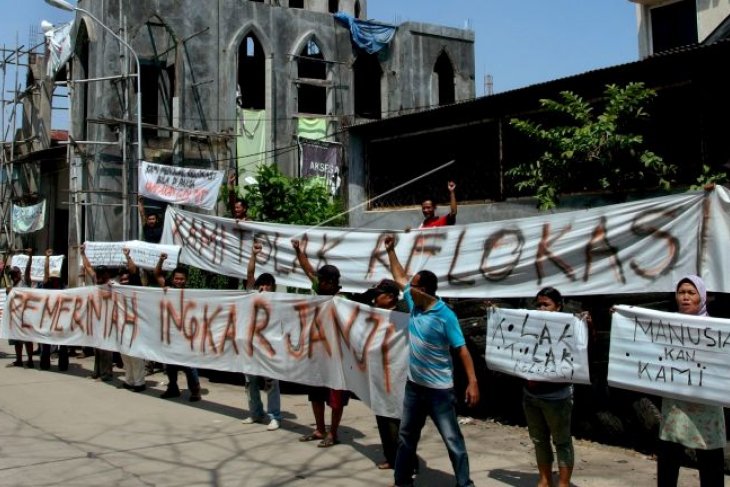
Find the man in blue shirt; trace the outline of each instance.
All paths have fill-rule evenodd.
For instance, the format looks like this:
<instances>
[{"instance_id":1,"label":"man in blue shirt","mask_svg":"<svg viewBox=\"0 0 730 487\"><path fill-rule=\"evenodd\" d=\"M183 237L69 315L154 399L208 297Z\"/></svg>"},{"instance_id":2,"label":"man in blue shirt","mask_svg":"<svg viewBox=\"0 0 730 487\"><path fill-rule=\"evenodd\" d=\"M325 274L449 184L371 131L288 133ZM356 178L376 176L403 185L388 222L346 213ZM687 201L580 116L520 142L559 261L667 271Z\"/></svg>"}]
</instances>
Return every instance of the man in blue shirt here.
<instances>
[{"instance_id":1,"label":"man in blue shirt","mask_svg":"<svg viewBox=\"0 0 730 487\"><path fill-rule=\"evenodd\" d=\"M395 253L395 238L389 235L384 241L394 279L404 290L404 297L410 312L409 327L409 366L395 467L395 486L413 486L413 461L426 416L432 419L443 439L448 451L459 487L473 486L469 473L468 457L464 440L458 424L455 407L456 401L453 389L453 366L450 349L456 350L468 377L468 384L465 397L468 406L475 406L479 400L479 392L473 362L469 353L456 315L436 295L439 280L431 271L423 270L414 275L409 284L407 276Z\"/></svg>"}]
</instances>

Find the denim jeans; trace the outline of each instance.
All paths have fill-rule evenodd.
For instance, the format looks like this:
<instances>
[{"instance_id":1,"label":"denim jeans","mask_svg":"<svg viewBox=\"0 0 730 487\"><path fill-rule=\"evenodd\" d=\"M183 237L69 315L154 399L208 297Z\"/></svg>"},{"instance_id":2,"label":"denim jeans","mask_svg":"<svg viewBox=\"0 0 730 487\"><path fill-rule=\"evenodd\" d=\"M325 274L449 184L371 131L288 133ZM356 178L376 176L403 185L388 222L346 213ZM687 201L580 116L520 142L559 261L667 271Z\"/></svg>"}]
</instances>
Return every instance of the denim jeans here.
<instances>
[{"instance_id":1,"label":"denim jeans","mask_svg":"<svg viewBox=\"0 0 730 487\"><path fill-rule=\"evenodd\" d=\"M535 447L536 458L538 465L552 465L554 457L551 442L551 437L557 451L558 467L574 467L574 451L571 434L571 417L573 401L571 397L556 400L548 399L543 399L524 393L523 398L523 408L527 422L529 435Z\"/></svg>"},{"instance_id":2,"label":"denim jeans","mask_svg":"<svg viewBox=\"0 0 730 487\"><path fill-rule=\"evenodd\" d=\"M455 407L456 399L452 389L435 389L418 385L408 380L405 388L403 415L399 432L399 442L395 466L395 485L400 486L413 486L412 474L414 470L413 464L422 429L427 417L431 418L438 430L446 446L456 477L456 486L461 487L466 487L474 485L469 476L469 465L465 442L458 424Z\"/></svg>"},{"instance_id":3,"label":"denim jeans","mask_svg":"<svg viewBox=\"0 0 730 487\"><path fill-rule=\"evenodd\" d=\"M251 375L246 375L247 381L246 388L248 396L248 407L250 416L254 418L263 418L265 414L261 397L261 390L264 386L267 379L261 376ZM281 422L280 397L279 380L270 379L271 387L267 392L267 414L270 420L274 419Z\"/></svg>"},{"instance_id":4,"label":"denim jeans","mask_svg":"<svg viewBox=\"0 0 730 487\"><path fill-rule=\"evenodd\" d=\"M193 390L200 389L198 370L195 368L186 367L177 365L166 364L165 366L168 379L168 388L177 389L178 372L181 371L185 373L188 385L188 389Z\"/></svg>"}]
</instances>

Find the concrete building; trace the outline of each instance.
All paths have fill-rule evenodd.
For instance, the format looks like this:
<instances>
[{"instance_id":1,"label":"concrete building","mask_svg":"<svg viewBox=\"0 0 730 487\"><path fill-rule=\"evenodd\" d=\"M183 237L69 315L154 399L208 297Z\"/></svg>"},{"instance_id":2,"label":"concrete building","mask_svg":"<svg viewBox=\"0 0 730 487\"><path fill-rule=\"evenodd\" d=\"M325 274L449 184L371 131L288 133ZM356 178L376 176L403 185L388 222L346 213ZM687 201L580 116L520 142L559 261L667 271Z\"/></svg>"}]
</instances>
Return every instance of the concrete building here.
<instances>
[{"instance_id":1,"label":"concrete building","mask_svg":"<svg viewBox=\"0 0 730 487\"><path fill-rule=\"evenodd\" d=\"M332 14L339 11L361 20L367 18L366 0L207 0L107 0L103 2L82 0L77 3L127 40L140 58L144 160L175 165L253 171L260 162L275 162L288 175L299 174L298 137L305 123L316 125L331 142L345 143L343 127L363 120L378 119L475 97L474 73L474 35L472 31L415 23L398 25L388 48L376 54L368 54L353 43L350 28L337 21ZM136 123L134 67L129 51L81 12L74 27L76 41L70 79L72 112L71 138L77 142L74 166L79 168L79 178L71 176L71 194L82 217L71 219L70 239L115 241L136 236ZM240 138L254 129L260 138L258 149L252 151Z\"/></svg>"},{"instance_id":2,"label":"concrete building","mask_svg":"<svg viewBox=\"0 0 730 487\"><path fill-rule=\"evenodd\" d=\"M705 42L724 25L730 13L730 3L726 0L629 0L636 4L638 26L639 54L641 58L672 49Z\"/></svg>"}]
</instances>

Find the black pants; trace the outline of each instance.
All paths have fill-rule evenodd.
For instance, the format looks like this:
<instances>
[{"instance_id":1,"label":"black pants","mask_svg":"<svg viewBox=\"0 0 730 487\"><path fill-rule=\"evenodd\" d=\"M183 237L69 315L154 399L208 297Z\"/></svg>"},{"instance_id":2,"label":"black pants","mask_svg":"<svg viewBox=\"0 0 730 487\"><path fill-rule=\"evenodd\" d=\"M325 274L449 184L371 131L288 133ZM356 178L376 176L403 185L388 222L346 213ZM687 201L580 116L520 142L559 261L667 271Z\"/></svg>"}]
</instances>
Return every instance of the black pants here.
<instances>
[{"instance_id":1,"label":"black pants","mask_svg":"<svg viewBox=\"0 0 730 487\"><path fill-rule=\"evenodd\" d=\"M47 344L41 344L40 368L43 370L49 370L50 368L51 345ZM58 352L58 367L60 371L64 371L68 370L69 362L68 346L60 346Z\"/></svg>"},{"instance_id":2,"label":"black pants","mask_svg":"<svg viewBox=\"0 0 730 487\"><path fill-rule=\"evenodd\" d=\"M684 447L677 443L660 440L657 465L657 483L658 487L677 487L679 471L683 457ZM700 475L700 487L724 487L724 449L719 449L705 450L695 449L698 463L698 468Z\"/></svg>"}]
</instances>

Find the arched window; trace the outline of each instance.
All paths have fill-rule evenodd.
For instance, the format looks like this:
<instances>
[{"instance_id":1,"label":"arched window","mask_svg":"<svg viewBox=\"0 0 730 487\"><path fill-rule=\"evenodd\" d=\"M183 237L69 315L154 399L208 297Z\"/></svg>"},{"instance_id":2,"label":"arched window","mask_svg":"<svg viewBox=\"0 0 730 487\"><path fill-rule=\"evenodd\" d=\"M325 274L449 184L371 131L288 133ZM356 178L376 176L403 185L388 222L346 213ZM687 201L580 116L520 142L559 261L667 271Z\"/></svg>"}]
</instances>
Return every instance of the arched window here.
<instances>
[{"instance_id":1,"label":"arched window","mask_svg":"<svg viewBox=\"0 0 730 487\"><path fill-rule=\"evenodd\" d=\"M337 13L339 10L339 0L329 0L329 12L332 13Z\"/></svg>"},{"instance_id":2,"label":"arched window","mask_svg":"<svg viewBox=\"0 0 730 487\"><path fill-rule=\"evenodd\" d=\"M375 119L380 119L382 110L381 105L381 80L383 72L378 59L377 54L369 54L361 52L358 56L353 66L354 76L355 114L360 117Z\"/></svg>"},{"instance_id":3,"label":"arched window","mask_svg":"<svg viewBox=\"0 0 730 487\"><path fill-rule=\"evenodd\" d=\"M73 74L73 79L85 79L89 78L89 50L90 42L86 24L83 20L80 25L76 39L76 49L77 63L73 64L78 68L78 72ZM79 83L77 89L76 95L79 103L79 120L81 120L81 124L79 136L80 140L88 140L88 135L87 120L89 117L89 83Z\"/></svg>"},{"instance_id":4,"label":"arched window","mask_svg":"<svg viewBox=\"0 0 730 487\"><path fill-rule=\"evenodd\" d=\"M323 114L327 114L327 66L320 48L315 39L311 38L297 56L298 113Z\"/></svg>"},{"instance_id":5,"label":"arched window","mask_svg":"<svg viewBox=\"0 0 730 487\"><path fill-rule=\"evenodd\" d=\"M454 70L451 62L446 52L442 52L438 58L434 68L434 73L437 79L438 99L438 105L444 105L455 102L455 89Z\"/></svg>"},{"instance_id":6,"label":"arched window","mask_svg":"<svg viewBox=\"0 0 730 487\"><path fill-rule=\"evenodd\" d=\"M354 17L358 19L360 18L361 12L361 6L359 0L356 0L354 8Z\"/></svg>"},{"instance_id":7,"label":"arched window","mask_svg":"<svg viewBox=\"0 0 730 487\"><path fill-rule=\"evenodd\" d=\"M304 0L289 0L289 5L288 3L289 8L293 8L302 9L304 8Z\"/></svg>"},{"instance_id":8,"label":"arched window","mask_svg":"<svg viewBox=\"0 0 730 487\"><path fill-rule=\"evenodd\" d=\"M239 47L238 58L238 68L237 85L239 92L237 98L238 105L243 108L256 109L265 109L265 86L266 82L265 69L265 56L261 44L254 34L249 34L244 38Z\"/></svg>"},{"instance_id":9,"label":"arched window","mask_svg":"<svg viewBox=\"0 0 730 487\"><path fill-rule=\"evenodd\" d=\"M138 37L138 42L145 42L151 49L151 55L140 58L142 93L141 92L142 104L141 113L143 122L163 127L173 127L173 99L176 94L176 79L177 41L169 28L159 17L153 16L145 25ZM152 128L143 130L147 137L170 137L172 132Z\"/></svg>"}]
</instances>

